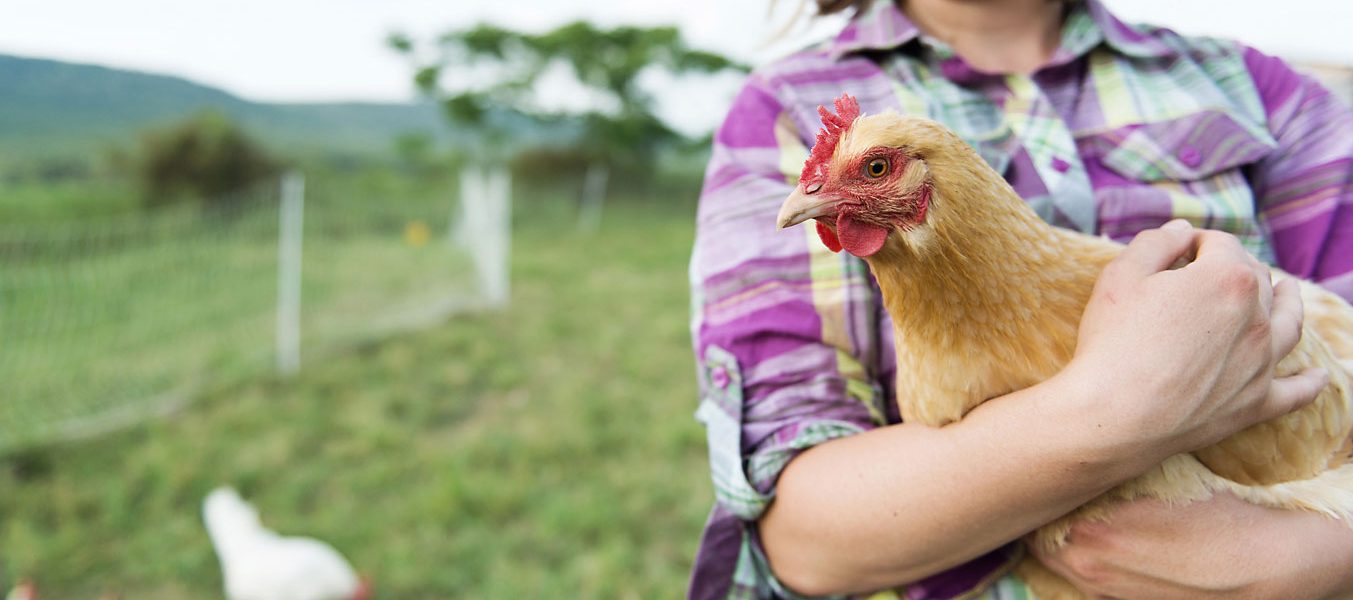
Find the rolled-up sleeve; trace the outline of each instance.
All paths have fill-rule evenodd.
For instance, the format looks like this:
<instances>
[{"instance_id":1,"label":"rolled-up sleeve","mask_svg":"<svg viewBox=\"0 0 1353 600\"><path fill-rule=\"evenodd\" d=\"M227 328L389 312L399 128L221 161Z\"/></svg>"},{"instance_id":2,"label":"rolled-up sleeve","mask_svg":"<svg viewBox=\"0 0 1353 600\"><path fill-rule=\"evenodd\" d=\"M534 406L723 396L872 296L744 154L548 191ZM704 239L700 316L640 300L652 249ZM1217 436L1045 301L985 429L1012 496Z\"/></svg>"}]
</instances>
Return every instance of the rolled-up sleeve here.
<instances>
[{"instance_id":1,"label":"rolled-up sleeve","mask_svg":"<svg viewBox=\"0 0 1353 600\"><path fill-rule=\"evenodd\" d=\"M1260 215L1270 234L1279 267L1287 271L1318 282L1349 300L1353 300L1353 205L1353 111L1312 78L1297 73L1283 61L1247 47L1244 58L1262 102L1270 130L1280 147L1252 169L1251 176Z\"/></svg>"},{"instance_id":2,"label":"rolled-up sleeve","mask_svg":"<svg viewBox=\"0 0 1353 600\"><path fill-rule=\"evenodd\" d=\"M719 504L744 522L758 520L773 496L776 482L787 461L805 448L880 425L884 420L882 387L878 382L878 303L866 266L856 258L830 253L807 226L778 231L774 221L781 203L791 191L808 149L773 84L755 73L744 86L716 137L701 197L691 269L693 335L702 399L697 416L707 427L711 468Z\"/></svg>"}]
</instances>

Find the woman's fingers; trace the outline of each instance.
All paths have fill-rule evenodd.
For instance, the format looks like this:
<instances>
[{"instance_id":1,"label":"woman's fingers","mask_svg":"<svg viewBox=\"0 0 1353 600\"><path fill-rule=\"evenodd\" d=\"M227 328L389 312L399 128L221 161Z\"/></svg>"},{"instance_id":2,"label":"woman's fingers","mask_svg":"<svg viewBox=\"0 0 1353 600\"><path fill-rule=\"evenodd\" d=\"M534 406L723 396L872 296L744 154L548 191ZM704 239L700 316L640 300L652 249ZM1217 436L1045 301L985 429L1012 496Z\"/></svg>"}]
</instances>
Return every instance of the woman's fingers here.
<instances>
[{"instance_id":1,"label":"woman's fingers","mask_svg":"<svg viewBox=\"0 0 1353 600\"><path fill-rule=\"evenodd\" d=\"M1274 285L1270 270L1250 255L1233 235L1192 229L1182 223L1139 235L1122 255L1106 266L1082 318L1077 355L1080 364L1100 364L1091 371L1121 377L1127 386L1154 383L1140 388L1140 402L1115 404L1130 443L1167 444L1180 451L1203 447L1254 423L1283 414L1311 401L1326 384L1326 375L1318 370L1275 380L1275 367L1300 341L1303 314L1300 290L1294 280ZM1191 259L1186 266L1168 271L1175 261Z\"/></svg>"},{"instance_id":2,"label":"woman's fingers","mask_svg":"<svg viewBox=\"0 0 1353 600\"><path fill-rule=\"evenodd\" d=\"M1285 415L1312 402L1329 383L1329 377L1326 369L1313 367L1291 376L1276 378L1272 380L1266 400L1261 410L1265 413L1255 422L1260 422Z\"/></svg>"},{"instance_id":3,"label":"woman's fingers","mask_svg":"<svg viewBox=\"0 0 1353 600\"><path fill-rule=\"evenodd\" d=\"M1304 319L1304 308L1299 286L1295 280L1288 278L1273 286L1273 297L1270 315L1270 325L1273 355L1275 362L1292 351L1300 340Z\"/></svg>"},{"instance_id":4,"label":"woman's fingers","mask_svg":"<svg viewBox=\"0 0 1353 600\"><path fill-rule=\"evenodd\" d=\"M1192 272L1197 276L1220 277L1229 284L1226 288L1238 293L1237 298L1247 302L1257 294L1259 312L1266 318L1272 308L1273 298L1272 279L1269 268L1249 253L1235 236L1224 232L1203 230L1196 234L1196 248L1194 260L1183 268Z\"/></svg>"},{"instance_id":5,"label":"woman's fingers","mask_svg":"<svg viewBox=\"0 0 1353 600\"><path fill-rule=\"evenodd\" d=\"M1252 264L1254 259L1243 247L1235 236L1223 232L1208 230L1197 231L1197 246L1195 262L1201 265L1228 262L1242 262L1246 264Z\"/></svg>"},{"instance_id":6,"label":"woman's fingers","mask_svg":"<svg viewBox=\"0 0 1353 600\"><path fill-rule=\"evenodd\" d=\"M1159 229L1143 231L1135 237L1120 256L1111 264L1116 268L1139 278L1148 276L1168 269L1180 259L1188 255L1193 250L1198 233L1186 220L1174 220Z\"/></svg>"},{"instance_id":7,"label":"woman's fingers","mask_svg":"<svg viewBox=\"0 0 1353 600\"><path fill-rule=\"evenodd\" d=\"M1276 290L1272 278L1272 272L1269 267L1260 262L1251 255L1249 255L1251 261L1250 265L1258 283L1259 299L1260 308L1263 314L1272 315L1275 299ZM1300 302L1298 293L1298 303Z\"/></svg>"},{"instance_id":8,"label":"woman's fingers","mask_svg":"<svg viewBox=\"0 0 1353 600\"><path fill-rule=\"evenodd\" d=\"M1293 350L1300 341L1304 318L1304 311L1298 283L1290 278L1279 282L1273 289L1273 302L1269 327L1272 359L1274 365ZM1328 374L1324 369L1310 368L1300 373L1285 377L1276 377L1271 381L1261 420L1265 420L1286 414L1310 403L1329 382Z\"/></svg>"}]
</instances>

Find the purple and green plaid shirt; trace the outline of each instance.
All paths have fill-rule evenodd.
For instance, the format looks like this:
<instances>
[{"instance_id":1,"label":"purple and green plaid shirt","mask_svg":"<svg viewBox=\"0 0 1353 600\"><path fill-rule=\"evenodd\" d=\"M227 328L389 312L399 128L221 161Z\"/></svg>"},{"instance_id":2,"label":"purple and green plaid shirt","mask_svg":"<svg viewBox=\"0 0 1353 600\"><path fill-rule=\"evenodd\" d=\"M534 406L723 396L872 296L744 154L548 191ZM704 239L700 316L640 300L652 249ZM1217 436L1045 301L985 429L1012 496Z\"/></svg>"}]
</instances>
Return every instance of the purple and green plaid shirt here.
<instances>
[{"instance_id":1,"label":"purple and green plaid shirt","mask_svg":"<svg viewBox=\"0 0 1353 600\"><path fill-rule=\"evenodd\" d=\"M804 448L898 421L894 397L908 392L904 381L895 390L892 328L866 264L853 256L828 252L811 228L774 229L778 207L794 186L818 123L816 108L849 91L867 114L890 110L927 116L948 125L975 148L1045 220L1057 225L1122 240L1181 216L1200 227L1232 231L1255 255L1353 299L1353 113L1313 81L1278 60L1236 43L1183 37L1165 29L1124 25L1095 0L1070 3L1058 51L1033 75L993 75L974 70L943 43L923 35L891 1L880 0L826 44L762 67L750 76L718 132L701 199L691 270L694 344L699 363L702 402L697 416L707 427L711 467L717 499L697 557L689 594L696 599L794 597L771 575L753 527L774 495L777 478L788 461ZM1020 552L1014 543L952 570L887 594L915 600L961 597L1020 597L1026 592L1003 572Z\"/></svg>"}]
</instances>

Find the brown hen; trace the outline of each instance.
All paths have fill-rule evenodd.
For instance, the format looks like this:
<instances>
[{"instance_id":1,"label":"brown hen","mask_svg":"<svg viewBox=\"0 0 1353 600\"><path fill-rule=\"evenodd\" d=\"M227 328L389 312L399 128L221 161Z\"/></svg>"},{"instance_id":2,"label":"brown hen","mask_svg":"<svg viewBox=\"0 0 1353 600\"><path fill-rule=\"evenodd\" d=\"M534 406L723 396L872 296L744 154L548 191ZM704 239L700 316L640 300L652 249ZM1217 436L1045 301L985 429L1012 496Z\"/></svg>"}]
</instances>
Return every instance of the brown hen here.
<instances>
[{"instance_id":1,"label":"brown hen","mask_svg":"<svg viewBox=\"0 0 1353 600\"><path fill-rule=\"evenodd\" d=\"M845 249L867 261L878 282L895 330L900 415L907 421L938 427L958 420L982 402L1039 383L1059 372L1073 358L1080 319L1100 272L1124 247L1118 243L1050 226L1040 219L1004 180L955 134L931 120L888 113L861 117L854 99L844 95L836 104L836 115L820 108L824 124L795 191L786 201L779 218L781 228L814 218L823 242L834 251ZM1263 506L1314 511L1347 521L1353 513L1353 465L1347 465L1353 410L1349 368L1338 359L1353 359L1353 309L1337 296L1311 283L1300 283L1307 318L1299 345L1277 365L1280 376L1315 366L1328 370L1331 382L1312 404L1278 419L1255 425L1205 449L1170 457L1159 466L1035 532L1034 542L1050 549L1064 543L1072 521L1103 516L1114 501L1148 496L1171 502L1190 502L1223 490ZM1040 599L1081 598L1082 593L1028 556L1016 569Z\"/></svg>"}]
</instances>

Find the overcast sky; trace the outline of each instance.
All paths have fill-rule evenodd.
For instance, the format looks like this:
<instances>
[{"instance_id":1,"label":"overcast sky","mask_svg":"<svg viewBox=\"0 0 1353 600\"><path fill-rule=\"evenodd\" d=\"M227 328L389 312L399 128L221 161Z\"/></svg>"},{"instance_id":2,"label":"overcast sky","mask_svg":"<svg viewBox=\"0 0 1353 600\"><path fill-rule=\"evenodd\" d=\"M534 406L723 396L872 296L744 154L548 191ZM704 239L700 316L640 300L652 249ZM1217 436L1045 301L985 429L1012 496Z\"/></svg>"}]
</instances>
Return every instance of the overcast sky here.
<instances>
[{"instance_id":1,"label":"overcast sky","mask_svg":"<svg viewBox=\"0 0 1353 600\"><path fill-rule=\"evenodd\" d=\"M763 47L798 0L780 0L776 18L767 18L767 0L120 0L0 0L0 52L92 63L179 75L260 101L405 100L412 96L409 67L382 44L386 34L398 29L421 37L486 20L511 27L538 30L581 17L601 23L677 24L690 43L757 63L783 51L784 45ZM1272 53L1303 60L1353 65L1353 2L1342 0L1108 0L1108 4L1127 20L1159 23L1183 32L1237 38ZM667 83L668 97L680 97L663 111L690 129L717 121L733 81L683 85ZM821 24L817 36L835 25Z\"/></svg>"}]
</instances>

